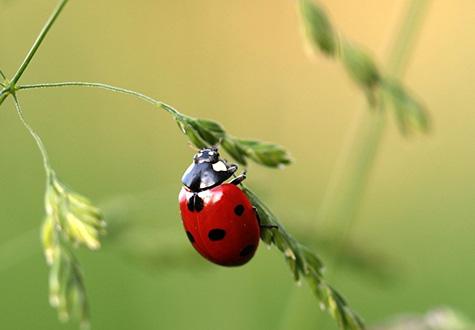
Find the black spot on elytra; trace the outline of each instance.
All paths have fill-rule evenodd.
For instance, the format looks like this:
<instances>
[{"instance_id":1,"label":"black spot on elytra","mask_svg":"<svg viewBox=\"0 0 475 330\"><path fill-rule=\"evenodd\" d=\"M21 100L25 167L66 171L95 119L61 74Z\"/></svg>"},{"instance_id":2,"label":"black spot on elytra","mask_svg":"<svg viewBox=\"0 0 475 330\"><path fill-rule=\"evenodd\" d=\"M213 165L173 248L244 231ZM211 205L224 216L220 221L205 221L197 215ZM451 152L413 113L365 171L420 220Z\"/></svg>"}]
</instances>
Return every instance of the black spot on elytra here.
<instances>
[{"instance_id":1,"label":"black spot on elytra","mask_svg":"<svg viewBox=\"0 0 475 330\"><path fill-rule=\"evenodd\" d=\"M186 231L186 234L190 242L193 243L195 242L195 240L192 234L188 231Z\"/></svg>"},{"instance_id":2,"label":"black spot on elytra","mask_svg":"<svg viewBox=\"0 0 475 330\"><path fill-rule=\"evenodd\" d=\"M192 197L188 199L187 203L187 207L190 212L194 212L194 210L193 197Z\"/></svg>"},{"instance_id":3,"label":"black spot on elytra","mask_svg":"<svg viewBox=\"0 0 475 330\"><path fill-rule=\"evenodd\" d=\"M246 246L241 250L240 255L242 257L248 256L250 253L254 251L254 245L248 245Z\"/></svg>"},{"instance_id":4,"label":"black spot on elytra","mask_svg":"<svg viewBox=\"0 0 475 330\"><path fill-rule=\"evenodd\" d=\"M221 240L225 237L226 233L225 230L221 229L213 229L208 232L208 238L212 241L216 241Z\"/></svg>"},{"instance_id":5,"label":"black spot on elytra","mask_svg":"<svg viewBox=\"0 0 475 330\"><path fill-rule=\"evenodd\" d=\"M234 209L234 213L239 216L241 216L244 212L245 210L243 205L242 204L238 204Z\"/></svg>"},{"instance_id":6,"label":"black spot on elytra","mask_svg":"<svg viewBox=\"0 0 475 330\"><path fill-rule=\"evenodd\" d=\"M203 199L198 196L197 194L194 194L188 199L187 206L190 212L195 212L193 211L199 212L203 209L204 205Z\"/></svg>"}]
</instances>

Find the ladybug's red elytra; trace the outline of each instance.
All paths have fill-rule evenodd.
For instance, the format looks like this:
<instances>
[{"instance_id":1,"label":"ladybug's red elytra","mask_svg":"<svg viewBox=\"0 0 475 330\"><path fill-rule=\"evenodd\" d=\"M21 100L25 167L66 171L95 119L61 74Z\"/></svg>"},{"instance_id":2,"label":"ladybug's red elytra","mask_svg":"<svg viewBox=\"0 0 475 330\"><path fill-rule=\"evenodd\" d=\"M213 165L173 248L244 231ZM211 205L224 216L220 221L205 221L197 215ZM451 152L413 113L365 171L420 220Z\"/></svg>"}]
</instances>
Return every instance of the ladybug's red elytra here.
<instances>
[{"instance_id":1,"label":"ladybug's red elytra","mask_svg":"<svg viewBox=\"0 0 475 330\"><path fill-rule=\"evenodd\" d=\"M253 256L259 244L260 232L260 225L258 215L248 198L238 186L245 178L245 174L236 177L228 183L224 183L237 171L237 166L221 159L217 147L203 148L193 157L193 162L184 173L182 180L183 186L179 195L179 202L182 220L188 239L196 250L204 257L214 263L224 266L238 266L247 263Z\"/></svg>"}]
</instances>

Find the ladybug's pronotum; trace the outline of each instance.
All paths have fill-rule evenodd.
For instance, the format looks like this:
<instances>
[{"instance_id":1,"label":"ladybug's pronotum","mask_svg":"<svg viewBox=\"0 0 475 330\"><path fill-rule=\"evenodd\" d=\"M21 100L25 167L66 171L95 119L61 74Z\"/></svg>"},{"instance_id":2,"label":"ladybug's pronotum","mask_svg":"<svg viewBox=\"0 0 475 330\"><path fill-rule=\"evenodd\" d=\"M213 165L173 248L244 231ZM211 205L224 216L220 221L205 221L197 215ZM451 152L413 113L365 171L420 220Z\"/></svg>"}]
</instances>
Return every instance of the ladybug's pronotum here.
<instances>
[{"instance_id":1,"label":"ladybug's pronotum","mask_svg":"<svg viewBox=\"0 0 475 330\"><path fill-rule=\"evenodd\" d=\"M197 251L204 257L214 263L225 266L237 266L245 264L252 258L259 244L260 232L260 225L258 215L248 198L238 186L246 178L244 173L234 178L229 183L225 182L231 178L237 169L236 165L228 163L219 157L218 148L212 147L200 150L193 158L193 162L185 172L182 179L183 187L180 192L179 197L180 209L184 227L189 240Z\"/></svg>"}]
</instances>

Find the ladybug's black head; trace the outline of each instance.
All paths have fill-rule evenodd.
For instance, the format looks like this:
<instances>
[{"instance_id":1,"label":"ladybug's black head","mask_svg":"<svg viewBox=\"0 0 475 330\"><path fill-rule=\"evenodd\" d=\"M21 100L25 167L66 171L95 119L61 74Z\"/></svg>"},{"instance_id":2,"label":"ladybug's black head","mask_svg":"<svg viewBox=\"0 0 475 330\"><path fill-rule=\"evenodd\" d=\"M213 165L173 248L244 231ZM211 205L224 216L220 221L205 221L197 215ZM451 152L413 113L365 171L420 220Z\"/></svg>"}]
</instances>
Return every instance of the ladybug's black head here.
<instances>
[{"instance_id":1,"label":"ladybug's black head","mask_svg":"<svg viewBox=\"0 0 475 330\"><path fill-rule=\"evenodd\" d=\"M215 163L220 160L219 159L219 153L217 148L215 147L211 147L209 148L201 149L194 157L193 159L195 164L204 163Z\"/></svg>"},{"instance_id":2,"label":"ladybug's black head","mask_svg":"<svg viewBox=\"0 0 475 330\"><path fill-rule=\"evenodd\" d=\"M215 147L201 149L193 158L193 162L185 172L182 178L182 183L189 189L194 192L197 192L212 188L221 184L231 177L233 173L237 170L237 166L233 164L229 164L224 160L220 158L218 149Z\"/></svg>"}]
</instances>

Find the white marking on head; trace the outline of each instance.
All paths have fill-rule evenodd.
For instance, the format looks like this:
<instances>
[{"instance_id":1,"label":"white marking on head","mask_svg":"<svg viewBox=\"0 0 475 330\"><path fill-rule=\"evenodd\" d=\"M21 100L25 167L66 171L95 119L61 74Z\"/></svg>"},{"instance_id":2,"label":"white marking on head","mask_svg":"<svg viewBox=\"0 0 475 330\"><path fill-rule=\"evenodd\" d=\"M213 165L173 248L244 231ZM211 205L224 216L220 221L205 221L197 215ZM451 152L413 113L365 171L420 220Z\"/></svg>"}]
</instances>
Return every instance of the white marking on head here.
<instances>
[{"instance_id":1,"label":"white marking on head","mask_svg":"<svg viewBox=\"0 0 475 330\"><path fill-rule=\"evenodd\" d=\"M218 172L223 171L227 171L228 169L225 163L221 161L219 161L213 164L212 165L213 170Z\"/></svg>"}]
</instances>

